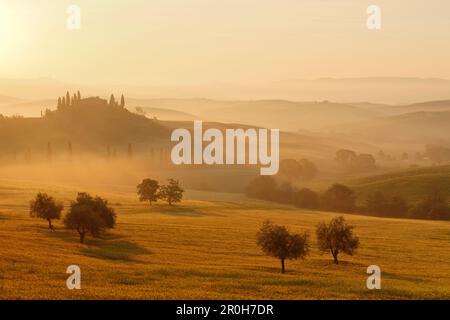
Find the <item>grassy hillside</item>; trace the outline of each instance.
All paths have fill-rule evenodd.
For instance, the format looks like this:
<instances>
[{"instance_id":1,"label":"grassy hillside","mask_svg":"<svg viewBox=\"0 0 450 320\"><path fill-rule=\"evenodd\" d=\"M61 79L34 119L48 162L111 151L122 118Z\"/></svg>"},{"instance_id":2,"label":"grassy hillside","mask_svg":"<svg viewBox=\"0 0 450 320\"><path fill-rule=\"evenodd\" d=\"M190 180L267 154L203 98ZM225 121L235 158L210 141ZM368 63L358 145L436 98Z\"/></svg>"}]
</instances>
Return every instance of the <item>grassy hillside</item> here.
<instances>
[{"instance_id":1,"label":"grassy hillside","mask_svg":"<svg viewBox=\"0 0 450 320\"><path fill-rule=\"evenodd\" d=\"M376 218L346 215L346 219L355 226L355 233L360 236L361 247L357 255L352 257L344 256L341 264L334 266L329 256L318 256L313 227L320 221L332 218L335 214L306 211L238 198L228 198L226 202L192 199L207 198L208 194L193 193L190 200L172 208L161 204L150 207L137 201L136 195L128 191L102 187L102 193L94 189L84 190L107 198L118 212L118 227L104 239L88 239L87 244L80 245L76 234L62 229L60 221L56 223L56 232L49 231L45 221L31 219L28 215L28 200L39 190L46 191L67 202L75 197L77 188L61 185L47 185L22 181L4 181L0 182L0 271L0 299L7 299L115 299L119 298L154 299L376 299L384 298L403 299L450 299L450 266L447 261L450 254L450 222L438 222ZM286 225L293 231L310 231L312 243L311 257L304 261L287 261L287 274L281 275L278 260L262 255L255 242L255 233L264 219L270 219L276 223ZM373 264L380 266L382 273L382 290L372 291L366 289L366 267ZM80 266L82 274L82 290L72 291L66 289L66 268L73 264Z\"/></svg>"},{"instance_id":2,"label":"grassy hillside","mask_svg":"<svg viewBox=\"0 0 450 320\"><path fill-rule=\"evenodd\" d=\"M437 188L448 195L450 200L450 166L438 166L400 171L378 175L374 175L350 181L351 187L356 190L359 196L363 199L370 193L378 191L392 195L400 196L405 199L413 203L419 201L425 195L435 188Z\"/></svg>"}]
</instances>

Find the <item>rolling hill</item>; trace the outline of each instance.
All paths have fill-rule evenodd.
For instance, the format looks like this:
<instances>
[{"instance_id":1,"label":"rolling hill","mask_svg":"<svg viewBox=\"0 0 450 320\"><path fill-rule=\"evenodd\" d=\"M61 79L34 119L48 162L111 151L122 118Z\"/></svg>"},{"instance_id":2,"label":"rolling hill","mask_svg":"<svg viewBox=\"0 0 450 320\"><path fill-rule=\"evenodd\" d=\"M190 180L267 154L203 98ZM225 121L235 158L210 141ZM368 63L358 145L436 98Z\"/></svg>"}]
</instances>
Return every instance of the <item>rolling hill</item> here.
<instances>
[{"instance_id":1,"label":"rolling hill","mask_svg":"<svg viewBox=\"0 0 450 320\"><path fill-rule=\"evenodd\" d=\"M143 144L150 142L157 143L166 143L170 134L169 129L160 123L130 112L123 108L109 106L106 101L98 98L83 99L77 106L66 107L51 112L40 118L6 118L0 119L0 149L4 151L17 152L29 149L37 151L46 149L49 142L55 148L66 148L69 142L86 151L91 150L105 149L107 145L126 145L130 143Z\"/></svg>"},{"instance_id":2,"label":"rolling hill","mask_svg":"<svg viewBox=\"0 0 450 320\"><path fill-rule=\"evenodd\" d=\"M177 110L183 112L194 114L198 119L210 121L229 122L260 126L272 128L280 128L281 130L296 131L301 129L312 130L318 130L325 127L352 122L358 122L386 115L384 111L373 108L370 109L347 104L328 102L299 102L284 100L232 100L186 99L161 99L135 100L131 99L130 104L137 104L142 107L151 108Z\"/></svg>"},{"instance_id":3,"label":"rolling hill","mask_svg":"<svg viewBox=\"0 0 450 320\"><path fill-rule=\"evenodd\" d=\"M450 122L450 111L433 112L420 111L394 116L377 118L361 122L333 128L331 131L342 134L349 137L356 137L369 143L406 143L425 144L429 143L440 144L450 144L450 136L447 134L449 131L448 127Z\"/></svg>"},{"instance_id":4,"label":"rolling hill","mask_svg":"<svg viewBox=\"0 0 450 320\"><path fill-rule=\"evenodd\" d=\"M199 200L191 197L174 207L161 203L152 206L138 201L133 187L117 190L117 185L85 188L71 185L58 185L25 181L0 181L0 219L1 223L0 236L2 243L0 247L0 299L414 299L450 299L449 256L450 222L407 220L345 215L345 219L355 227L354 232L360 239L361 245L354 257L342 255L340 265L333 264L330 255L319 255L314 234L318 223L336 217L336 213L305 211L281 205L243 200ZM61 221L54 221L56 231L49 231L45 221L29 217L29 201L39 191L46 192L67 204L82 190L106 198L117 213L117 227L101 239L88 236L86 244L80 244L76 233L64 229ZM256 232L266 219L288 227L294 233L306 232L310 234L311 247L310 254L305 260L289 260L286 264L286 274L281 274L279 260L264 255L256 243ZM82 290L66 290L67 266L75 263L82 268ZM379 265L382 269L382 290L367 290L367 265Z\"/></svg>"},{"instance_id":5,"label":"rolling hill","mask_svg":"<svg viewBox=\"0 0 450 320\"><path fill-rule=\"evenodd\" d=\"M360 199L364 200L368 194L378 191L384 193L388 192L392 196L399 196L411 203L416 203L431 191L436 188L447 195L450 202L450 165L439 166L396 171L389 173L375 175L353 180L348 182L351 187L356 191Z\"/></svg>"}]
</instances>

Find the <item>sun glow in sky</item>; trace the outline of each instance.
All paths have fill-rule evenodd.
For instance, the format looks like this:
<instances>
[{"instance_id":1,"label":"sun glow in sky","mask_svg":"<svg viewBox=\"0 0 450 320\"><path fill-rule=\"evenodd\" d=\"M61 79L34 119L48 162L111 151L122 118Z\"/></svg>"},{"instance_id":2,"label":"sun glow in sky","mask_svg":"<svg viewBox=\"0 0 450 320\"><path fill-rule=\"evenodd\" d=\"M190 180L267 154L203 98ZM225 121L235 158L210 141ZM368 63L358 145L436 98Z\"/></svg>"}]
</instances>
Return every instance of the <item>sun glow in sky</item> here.
<instances>
[{"instance_id":1,"label":"sun glow in sky","mask_svg":"<svg viewBox=\"0 0 450 320\"><path fill-rule=\"evenodd\" d=\"M100 0L96 1L84 0L63 1L47 0L0 0L0 78L16 78L51 77L65 81L89 83L166 84L200 83L216 81L243 83L301 78L332 77L403 76L450 78L450 1L446 0L376 0L382 11L382 31L369 31L366 27L366 7L373 3L360 0L178 0ZM81 7L81 30L71 31L66 29L66 7L74 3Z\"/></svg>"}]
</instances>

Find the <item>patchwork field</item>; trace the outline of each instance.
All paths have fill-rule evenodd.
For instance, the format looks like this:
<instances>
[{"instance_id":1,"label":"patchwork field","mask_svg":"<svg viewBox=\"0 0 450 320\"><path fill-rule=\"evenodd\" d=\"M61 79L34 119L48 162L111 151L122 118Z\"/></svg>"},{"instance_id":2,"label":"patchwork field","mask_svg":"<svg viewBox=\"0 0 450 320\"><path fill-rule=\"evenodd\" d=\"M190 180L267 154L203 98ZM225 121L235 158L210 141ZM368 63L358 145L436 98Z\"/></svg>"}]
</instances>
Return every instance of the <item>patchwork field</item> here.
<instances>
[{"instance_id":1,"label":"patchwork field","mask_svg":"<svg viewBox=\"0 0 450 320\"><path fill-rule=\"evenodd\" d=\"M390 219L345 215L346 219L355 226L355 233L360 237L361 246L356 256L342 256L339 266L332 263L331 256L318 254L314 230L317 223L337 215L330 213L306 211L269 203L245 200L242 196L187 192L188 200L174 207L159 203L151 207L138 201L133 188L116 186L109 192L96 192L107 188L83 188L60 185L47 185L24 181L2 181L0 187L0 299L273 299L450 299L450 222ZM57 221L55 231L48 231L46 222L30 218L28 212L28 203L37 191L45 191L68 204L78 191L86 191L107 198L118 213L117 228L104 239L87 238L87 244L79 244L77 234L63 229L61 222ZM287 261L287 274L280 274L280 262L262 254L255 241L257 230L265 219L288 226L293 231L309 231L312 245L310 257L303 261ZM366 289L366 267L373 264L380 266L382 273L382 289L373 291ZM82 274L82 290L71 290L66 289L66 267L74 264L80 266Z\"/></svg>"}]
</instances>

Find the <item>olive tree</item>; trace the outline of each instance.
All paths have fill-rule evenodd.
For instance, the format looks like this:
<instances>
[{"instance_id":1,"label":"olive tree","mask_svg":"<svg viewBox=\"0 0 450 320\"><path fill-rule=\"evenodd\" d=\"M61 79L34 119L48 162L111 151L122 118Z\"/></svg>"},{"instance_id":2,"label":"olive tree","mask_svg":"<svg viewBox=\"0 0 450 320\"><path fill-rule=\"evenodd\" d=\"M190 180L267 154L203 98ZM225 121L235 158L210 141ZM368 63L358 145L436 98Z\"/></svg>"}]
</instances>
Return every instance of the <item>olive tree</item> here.
<instances>
[{"instance_id":1,"label":"olive tree","mask_svg":"<svg viewBox=\"0 0 450 320\"><path fill-rule=\"evenodd\" d=\"M281 272L285 274L285 260L287 259L291 260L300 258L303 259L309 254L309 237L307 233L299 234L291 234L285 226L274 225L271 221L265 221L257 234L257 243L265 254L277 258L281 260Z\"/></svg>"},{"instance_id":2,"label":"olive tree","mask_svg":"<svg viewBox=\"0 0 450 320\"><path fill-rule=\"evenodd\" d=\"M147 201L148 201L151 206L152 202L157 201L159 197L159 193L158 192L160 188L158 181L150 179L144 179L141 183L137 185L137 191L139 198L140 202Z\"/></svg>"},{"instance_id":3,"label":"olive tree","mask_svg":"<svg viewBox=\"0 0 450 320\"><path fill-rule=\"evenodd\" d=\"M56 219L60 219L63 208L63 204L61 202L57 202L54 198L45 193L39 192L34 199L30 201L30 216L40 218L48 221L48 225L50 230L54 230L52 223L52 220Z\"/></svg>"},{"instance_id":4,"label":"olive tree","mask_svg":"<svg viewBox=\"0 0 450 320\"><path fill-rule=\"evenodd\" d=\"M79 193L76 200L71 203L69 211L65 217L64 224L67 229L76 230L80 236L80 243L84 243L85 236L88 233L95 237L99 236L104 230L114 228L116 221L116 215L113 208L109 207L107 201L99 197L93 197L86 193Z\"/></svg>"},{"instance_id":5,"label":"olive tree","mask_svg":"<svg viewBox=\"0 0 450 320\"><path fill-rule=\"evenodd\" d=\"M325 253L330 252L333 257L335 264L338 264L338 256L340 252L350 255L354 254L359 246L359 238L353 235L353 226L348 225L343 217L341 216L331 220L330 223L322 222L318 224L316 231L319 249L322 254Z\"/></svg>"},{"instance_id":6,"label":"olive tree","mask_svg":"<svg viewBox=\"0 0 450 320\"><path fill-rule=\"evenodd\" d=\"M164 200L168 202L169 205L171 205L175 202L180 202L183 196L184 189L181 188L178 181L173 179L169 179L169 183L168 185L164 185L160 188L159 197Z\"/></svg>"}]
</instances>

